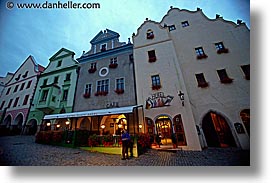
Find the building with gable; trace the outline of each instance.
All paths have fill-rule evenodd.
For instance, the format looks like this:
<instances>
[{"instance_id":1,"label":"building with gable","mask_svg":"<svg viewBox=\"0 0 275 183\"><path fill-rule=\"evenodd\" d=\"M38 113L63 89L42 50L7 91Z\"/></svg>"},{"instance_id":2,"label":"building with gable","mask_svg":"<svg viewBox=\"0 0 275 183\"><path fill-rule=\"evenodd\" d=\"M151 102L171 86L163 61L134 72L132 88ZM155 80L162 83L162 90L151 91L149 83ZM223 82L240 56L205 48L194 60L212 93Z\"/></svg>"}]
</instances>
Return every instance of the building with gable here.
<instances>
[{"instance_id":1,"label":"building with gable","mask_svg":"<svg viewBox=\"0 0 275 183\"><path fill-rule=\"evenodd\" d=\"M45 68L38 64L37 64L33 56L29 56L21 65L14 74L8 74L8 82L6 82L0 99L0 111L1 121L0 126L1 132L0 130L1 135L17 134L21 134L22 130L26 123L29 110L31 103L31 99L33 98L34 92L38 79L38 78ZM36 126L31 126L34 128Z\"/></svg>"},{"instance_id":2,"label":"building with gable","mask_svg":"<svg viewBox=\"0 0 275 183\"><path fill-rule=\"evenodd\" d=\"M27 122L26 133L30 133L28 131L29 127L34 124L38 124L38 131L43 129L50 128L55 129L56 126L60 129L67 127L64 120L52 120L47 123L43 121L44 115L72 112L74 101L76 84L78 75L78 62L74 58L75 53L65 48L61 48L58 52L53 55L49 60L50 61L48 65L40 76L35 92Z\"/></svg>"},{"instance_id":3,"label":"building with gable","mask_svg":"<svg viewBox=\"0 0 275 183\"><path fill-rule=\"evenodd\" d=\"M172 7L159 23L147 19L138 29L136 34L133 34L135 73L137 93L137 104L145 106L144 113L145 119L144 124L146 133L160 134L162 138L162 143L169 145L171 141L171 134L176 133L178 144L185 149L198 150L207 147L239 147L245 149L250 149L249 137L250 121L250 52L250 32L246 25L240 20L236 23L225 20L218 14L215 19L208 19L199 7L196 11L181 10Z\"/></svg>"},{"instance_id":4,"label":"building with gable","mask_svg":"<svg viewBox=\"0 0 275 183\"><path fill-rule=\"evenodd\" d=\"M4 89L9 80L12 78L13 74L13 73L8 72L5 77L0 77L0 96L1 98Z\"/></svg>"},{"instance_id":5,"label":"building with gable","mask_svg":"<svg viewBox=\"0 0 275 183\"><path fill-rule=\"evenodd\" d=\"M85 130L95 134L101 134L120 135L122 130L123 129L127 129L130 133L134 134L139 132L138 123L138 117L142 116L142 108L136 107L136 99L133 56L133 44L128 39L128 43L118 41L120 36L117 32L108 29L99 32L90 42L92 48L77 59L80 65L79 76L77 84L73 113L69 113L56 115L48 115L43 119L50 120L59 118L71 120L70 130Z\"/></svg>"}]
</instances>

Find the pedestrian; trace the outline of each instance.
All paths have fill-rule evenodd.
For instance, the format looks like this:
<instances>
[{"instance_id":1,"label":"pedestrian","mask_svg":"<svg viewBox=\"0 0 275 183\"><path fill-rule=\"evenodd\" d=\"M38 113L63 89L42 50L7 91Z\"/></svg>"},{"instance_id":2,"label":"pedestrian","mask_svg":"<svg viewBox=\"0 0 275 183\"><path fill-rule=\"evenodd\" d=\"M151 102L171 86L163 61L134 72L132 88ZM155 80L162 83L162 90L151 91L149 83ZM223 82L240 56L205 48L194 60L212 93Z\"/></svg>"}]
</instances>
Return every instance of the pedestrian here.
<instances>
[{"instance_id":1,"label":"pedestrian","mask_svg":"<svg viewBox=\"0 0 275 183\"><path fill-rule=\"evenodd\" d=\"M130 140L130 136L127 131L128 130L124 130L122 134L122 160L129 159L128 152L128 148Z\"/></svg>"}]
</instances>

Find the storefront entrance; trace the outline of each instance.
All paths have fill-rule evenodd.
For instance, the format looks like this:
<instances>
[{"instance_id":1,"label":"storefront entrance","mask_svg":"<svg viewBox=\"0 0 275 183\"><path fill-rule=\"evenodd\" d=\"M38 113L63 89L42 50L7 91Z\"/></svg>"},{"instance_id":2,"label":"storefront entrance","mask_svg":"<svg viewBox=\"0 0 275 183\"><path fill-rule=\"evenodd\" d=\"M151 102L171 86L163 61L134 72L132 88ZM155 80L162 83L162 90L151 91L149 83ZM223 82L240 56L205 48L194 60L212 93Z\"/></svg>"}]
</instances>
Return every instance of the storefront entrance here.
<instances>
[{"instance_id":1,"label":"storefront entrance","mask_svg":"<svg viewBox=\"0 0 275 183\"><path fill-rule=\"evenodd\" d=\"M171 136L173 132L172 129L172 125L171 121L169 117L164 115L165 116L159 116L156 121L155 124L156 124L156 128L157 136L158 134L161 138L161 144L166 145L171 145L172 143Z\"/></svg>"},{"instance_id":2,"label":"storefront entrance","mask_svg":"<svg viewBox=\"0 0 275 183\"><path fill-rule=\"evenodd\" d=\"M220 115L214 112L208 112L203 119L202 123L202 127L207 143L208 147L234 147L236 146L235 141L232 134L231 130L226 120Z\"/></svg>"}]
</instances>

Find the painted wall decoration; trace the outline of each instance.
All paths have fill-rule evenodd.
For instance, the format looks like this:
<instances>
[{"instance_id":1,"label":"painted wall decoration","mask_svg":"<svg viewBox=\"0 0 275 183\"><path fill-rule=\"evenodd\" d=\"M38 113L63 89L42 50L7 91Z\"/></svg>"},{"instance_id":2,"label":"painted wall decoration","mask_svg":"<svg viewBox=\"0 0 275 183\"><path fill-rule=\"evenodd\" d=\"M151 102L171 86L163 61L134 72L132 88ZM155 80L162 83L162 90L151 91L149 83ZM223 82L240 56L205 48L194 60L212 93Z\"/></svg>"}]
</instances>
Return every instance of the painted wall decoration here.
<instances>
[{"instance_id":1,"label":"painted wall decoration","mask_svg":"<svg viewBox=\"0 0 275 183\"><path fill-rule=\"evenodd\" d=\"M165 96L164 92L158 92L151 95L151 96L146 99L146 109L155 108L159 107L170 106L170 104L172 101L174 97L175 96L171 96L169 95Z\"/></svg>"}]
</instances>

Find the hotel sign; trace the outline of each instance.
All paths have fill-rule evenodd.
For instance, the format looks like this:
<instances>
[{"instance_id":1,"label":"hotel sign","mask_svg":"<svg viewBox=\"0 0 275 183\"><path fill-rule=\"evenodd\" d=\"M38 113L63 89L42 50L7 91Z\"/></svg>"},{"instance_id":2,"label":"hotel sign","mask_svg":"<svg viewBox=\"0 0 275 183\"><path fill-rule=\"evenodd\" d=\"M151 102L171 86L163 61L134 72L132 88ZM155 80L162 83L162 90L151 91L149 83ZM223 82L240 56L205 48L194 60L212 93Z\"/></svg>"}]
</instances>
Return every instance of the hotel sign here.
<instances>
[{"instance_id":1,"label":"hotel sign","mask_svg":"<svg viewBox=\"0 0 275 183\"><path fill-rule=\"evenodd\" d=\"M146 109L155 108L159 107L170 106L170 104L172 101L174 97L175 96L171 96L169 95L165 96L164 92L158 92L154 94L153 94L149 97L146 99Z\"/></svg>"}]
</instances>

